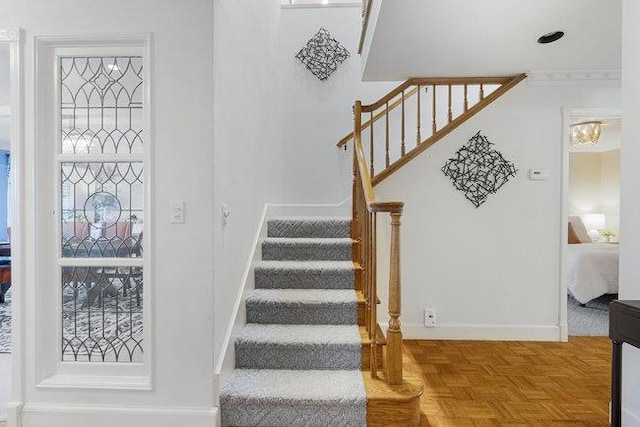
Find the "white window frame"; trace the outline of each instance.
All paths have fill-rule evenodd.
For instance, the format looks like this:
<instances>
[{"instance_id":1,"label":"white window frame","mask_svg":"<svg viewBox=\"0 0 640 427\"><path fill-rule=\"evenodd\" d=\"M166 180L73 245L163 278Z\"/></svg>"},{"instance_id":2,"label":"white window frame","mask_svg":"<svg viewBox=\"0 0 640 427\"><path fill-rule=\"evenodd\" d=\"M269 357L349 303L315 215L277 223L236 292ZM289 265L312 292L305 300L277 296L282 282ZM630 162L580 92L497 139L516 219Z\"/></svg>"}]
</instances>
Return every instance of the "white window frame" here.
<instances>
[{"instance_id":1,"label":"white window frame","mask_svg":"<svg viewBox=\"0 0 640 427\"><path fill-rule=\"evenodd\" d=\"M36 253L36 309L38 314L36 324L36 387L40 389L55 388L152 390L153 332L153 289L152 282L153 260L153 213L151 209L153 190L151 158L153 151L151 88L151 35L139 34L94 36L48 36L35 38L35 122L36 126L35 153L37 167L35 171L36 199L35 249ZM89 155L70 155L61 153L59 64L60 56L139 56L143 57L144 129L145 141L143 154ZM61 259L60 238L60 167L63 162L77 162L82 160L109 161L139 161L143 162L144 209L145 213L143 226L145 251L143 259ZM112 266L128 266L139 265L143 267L143 281L145 285L143 303L143 363L127 362L78 362L62 361L61 325L61 266L97 265L96 264Z\"/></svg>"}]
</instances>

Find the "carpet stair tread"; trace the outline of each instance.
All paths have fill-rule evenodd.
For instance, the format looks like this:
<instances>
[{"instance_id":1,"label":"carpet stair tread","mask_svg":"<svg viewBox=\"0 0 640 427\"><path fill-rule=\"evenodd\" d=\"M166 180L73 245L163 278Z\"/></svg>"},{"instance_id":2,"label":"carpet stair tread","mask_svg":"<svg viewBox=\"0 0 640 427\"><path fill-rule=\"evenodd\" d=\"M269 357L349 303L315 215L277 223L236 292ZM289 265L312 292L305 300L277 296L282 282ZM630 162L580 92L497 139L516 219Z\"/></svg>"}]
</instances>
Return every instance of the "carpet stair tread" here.
<instances>
[{"instance_id":1,"label":"carpet stair tread","mask_svg":"<svg viewBox=\"0 0 640 427\"><path fill-rule=\"evenodd\" d=\"M276 344L313 345L324 345L328 344L345 345L354 345L361 346L361 341L358 327L354 325L291 325L269 324L248 324L240 333L237 337L236 342L241 344L248 342L260 344L267 344L272 343Z\"/></svg>"},{"instance_id":2,"label":"carpet stair tread","mask_svg":"<svg viewBox=\"0 0 640 427\"><path fill-rule=\"evenodd\" d=\"M269 237L262 240L262 260L325 260L350 261L352 256L352 251L353 241L349 238L291 238Z\"/></svg>"},{"instance_id":3,"label":"carpet stair tread","mask_svg":"<svg viewBox=\"0 0 640 427\"><path fill-rule=\"evenodd\" d=\"M300 404L306 402L315 404L319 401L330 402L347 402L365 399L362 372L355 370L337 370L333 371L319 370L274 370L252 369L236 369L223 389L221 395L221 401L228 401L234 399L241 399L245 401L267 401L278 400L285 402Z\"/></svg>"},{"instance_id":4,"label":"carpet stair tread","mask_svg":"<svg viewBox=\"0 0 640 427\"><path fill-rule=\"evenodd\" d=\"M361 372L353 370L337 370L333 371L311 370L270 370L236 369L222 392L220 399L222 425L227 426L338 426L364 426L366 422L366 397Z\"/></svg>"},{"instance_id":5,"label":"carpet stair tread","mask_svg":"<svg viewBox=\"0 0 640 427\"><path fill-rule=\"evenodd\" d=\"M353 289L355 281L355 267L352 261L260 261L254 266L255 288L292 289Z\"/></svg>"},{"instance_id":6,"label":"carpet stair tread","mask_svg":"<svg viewBox=\"0 0 640 427\"><path fill-rule=\"evenodd\" d=\"M309 290L291 289L256 289L249 294L245 301L247 323L276 324L339 324L343 325L354 324L358 323L357 309L358 307L355 290L329 289Z\"/></svg>"},{"instance_id":7,"label":"carpet stair tread","mask_svg":"<svg viewBox=\"0 0 640 427\"><path fill-rule=\"evenodd\" d=\"M267 235L270 237L302 237L335 238L340 237L345 238L350 237L350 218L340 217L279 217L268 220L267 227Z\"/></svg>"},{"instance_id":8,"label":"carpet stair tread","mask_svg":"<svg viewBox=\"0 0 640 427\"><path fill-rule=\"evenodd\" d=\"M297 270L305 272L312 271L354 271L355 268L353 262L349 260L264 260L256 263L254 268L261 270L282 270L295 271Z\"/></svg>"},{"instance_id":9,"label":"carpet stair tread","mask_svg":"<svg viewBox=\"0 0 640 427\"><path fill-rule=\"evenodd\" d=\"M255 303L264 303L305 304L348 303L357 301L356 291L352 290L332 289L318 289L313 291L304 289L256 289L247 296L246 301L248 304Z\"/></svg>"},{"instance_id":10,"label":"carpet stair tread","mask_svg":"<svg viewBox=\"0 0 640 427\"><path fill-rule=\"evenodd\" d=\"M354 325L274 325L248 324L237 337L235 344L236 368L271 369L360 369L362 362L361 351L362 347L359 334L358 327Z\"/></svg>"},{"instance_id":11,"label":"carpet stair tread","mask_svg":"<svg viewBox=\"0 0 640 427\"><path fill-rule=\"evenodd\" d=\"M298 244L302 245L306 244L309 245L313 244L322 245L330 245L334 244L351 245L353 244L354 240L349 237L333 237L329 238L307 237L263 237L263 242L273 243L288 244Z\"/></svg>"}]
</instances>

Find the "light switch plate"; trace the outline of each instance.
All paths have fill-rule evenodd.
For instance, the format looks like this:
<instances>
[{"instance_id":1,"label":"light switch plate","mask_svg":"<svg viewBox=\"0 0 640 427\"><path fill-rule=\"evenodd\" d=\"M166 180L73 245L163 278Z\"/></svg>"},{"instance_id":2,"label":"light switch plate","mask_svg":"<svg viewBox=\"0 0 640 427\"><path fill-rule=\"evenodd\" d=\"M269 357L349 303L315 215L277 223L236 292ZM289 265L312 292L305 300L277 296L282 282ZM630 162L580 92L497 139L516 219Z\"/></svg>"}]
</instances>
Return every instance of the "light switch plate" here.
<instances>
[{"instance_id":1,"label":"light switch plate","mask_svg":"<svg viewBox=\"0 0 640 427\"><path fill-rule=\"evenodd\" d=\"M170 201L170 223L185 223L184 214L184 201L180 200Z\"/></svg>"}]
</instances>

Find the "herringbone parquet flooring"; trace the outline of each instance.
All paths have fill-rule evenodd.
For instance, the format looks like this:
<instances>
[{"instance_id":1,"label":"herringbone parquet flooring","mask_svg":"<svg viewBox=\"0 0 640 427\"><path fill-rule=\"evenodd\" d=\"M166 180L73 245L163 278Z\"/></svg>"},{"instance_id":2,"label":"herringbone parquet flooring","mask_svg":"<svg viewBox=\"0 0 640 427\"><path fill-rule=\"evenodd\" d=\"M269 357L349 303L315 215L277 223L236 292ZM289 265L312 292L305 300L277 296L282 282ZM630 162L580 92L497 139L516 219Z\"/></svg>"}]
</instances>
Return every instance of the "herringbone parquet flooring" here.
<instances>
[{"instance_id":1,"label":"herringbone parquet flooring","mask_svg":"<svg viewBox=\"0 0 640 427\"><path fill-rule=\"evenodd\" d=\"M405 366L417 374L421 374L426 390L421 399L421 426L607 426L610 395L610 340L605 337L571 337L568 343L457 341L405 341Z\"/></svg>"}]
</instances>

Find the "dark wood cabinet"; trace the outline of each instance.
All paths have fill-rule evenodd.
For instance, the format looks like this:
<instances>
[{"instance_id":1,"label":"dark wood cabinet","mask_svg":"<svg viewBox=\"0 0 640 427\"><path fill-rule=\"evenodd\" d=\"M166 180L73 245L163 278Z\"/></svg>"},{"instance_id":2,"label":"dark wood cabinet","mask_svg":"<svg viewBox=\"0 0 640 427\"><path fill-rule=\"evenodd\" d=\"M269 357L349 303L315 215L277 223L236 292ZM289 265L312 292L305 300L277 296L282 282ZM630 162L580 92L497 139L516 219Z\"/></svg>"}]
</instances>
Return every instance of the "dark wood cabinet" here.
<instances>
[{"instance_id":1,"label":"dark wood cabinet","mask_svg":"<svg viewBox=\"0 0 640 427\"><path fill-rule=\"evenodd\" d=\"M615 427L621 427L621 394L622 362L622 344L627 343L640 349L640 300L617 300L610 303L610 312L609 335L612 341L612 385L611 394L612 398L611 415L611 425Z\"/></svg>"}]
</instances>

